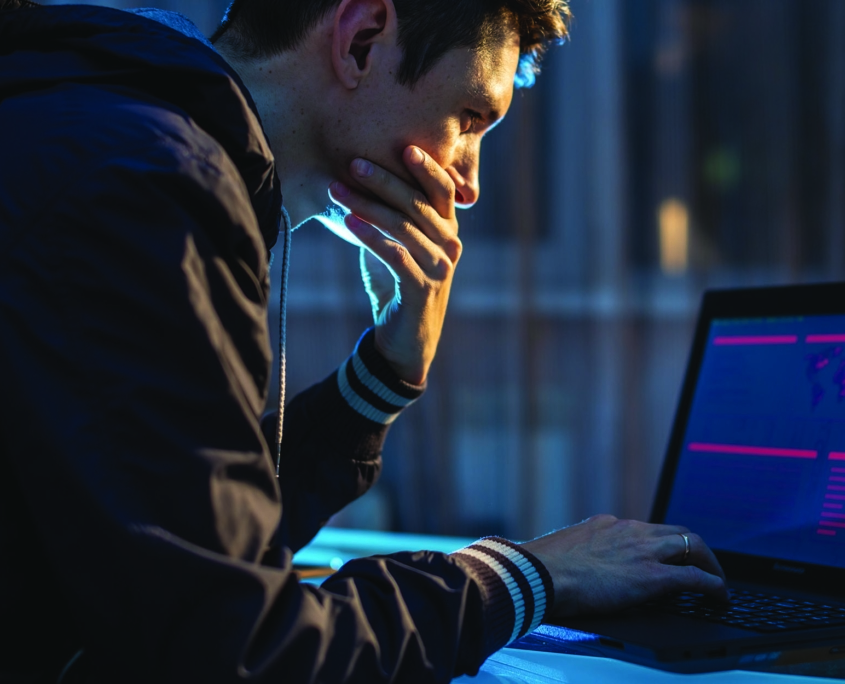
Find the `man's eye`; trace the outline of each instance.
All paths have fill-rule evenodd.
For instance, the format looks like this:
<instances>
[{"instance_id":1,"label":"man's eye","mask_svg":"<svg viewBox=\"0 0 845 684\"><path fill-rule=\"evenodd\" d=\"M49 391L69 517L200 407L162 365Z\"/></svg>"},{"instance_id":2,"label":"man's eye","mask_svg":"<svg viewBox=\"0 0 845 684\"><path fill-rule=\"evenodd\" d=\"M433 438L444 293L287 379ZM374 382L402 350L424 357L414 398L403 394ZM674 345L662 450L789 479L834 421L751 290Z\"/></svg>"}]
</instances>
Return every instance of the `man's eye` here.
<instances>
[{"instance_id":1,"label":"man's eye","mask_svg":"<svg viewBox=\"0 0 845 684\"><path fill-rule=\"evenodd\" d=\"M467 133L476 132L483 119L480 113L471 110L467 110L462 117L461 133Z\"/></svg>"}]
</instances>

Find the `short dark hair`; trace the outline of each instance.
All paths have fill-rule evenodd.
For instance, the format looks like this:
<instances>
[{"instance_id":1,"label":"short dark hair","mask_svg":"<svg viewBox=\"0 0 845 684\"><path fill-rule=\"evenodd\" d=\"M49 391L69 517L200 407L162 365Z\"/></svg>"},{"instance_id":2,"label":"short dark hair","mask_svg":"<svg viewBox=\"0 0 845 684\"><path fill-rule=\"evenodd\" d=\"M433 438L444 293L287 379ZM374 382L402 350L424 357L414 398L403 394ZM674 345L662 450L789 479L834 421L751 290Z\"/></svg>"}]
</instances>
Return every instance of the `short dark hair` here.
<instances>
[{"instance_id":1,"label":"short dark hair","mask_svg":"<svg viewBox=\"0 0 845 684\"><path fill-rule=\"evenodd\" d=\"M566 0L394 0L399 24L399 42L405 52L397 78L400 83L412 86L433 67L440 58L451 49L465 47L482 49L507 29L514 28L519 34L521 56L515 82L518 87L531 86L539 69L539 60L549 45L562 42L567 36L571 14ZM271 57L296 47L326 14L339 4L341 0L233 0L211 40L240 59L247 60Z\"/></svg>"}]
</instances>

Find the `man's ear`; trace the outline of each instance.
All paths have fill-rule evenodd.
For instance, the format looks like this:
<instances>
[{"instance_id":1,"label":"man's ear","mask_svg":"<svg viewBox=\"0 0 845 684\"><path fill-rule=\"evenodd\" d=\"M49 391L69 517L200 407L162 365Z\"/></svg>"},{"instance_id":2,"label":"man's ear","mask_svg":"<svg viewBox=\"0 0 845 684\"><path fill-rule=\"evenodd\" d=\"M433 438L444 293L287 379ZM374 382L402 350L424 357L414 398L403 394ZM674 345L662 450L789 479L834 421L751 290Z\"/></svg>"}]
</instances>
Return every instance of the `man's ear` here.
<instances>
[{"instance_id":1,"label":"man's ear","mask_svg":"<svg viewBox=\"0 0 845 684\"><path fill-rule=\"evenodd\" d=\"M332 63L336 76L347 89L355 89L361 81L369 72L381 46L387 46L396 41L397 23L395 8L392 0L342 0L335 13L331 47L332 51Z\"/></svg>"}]
</instances>

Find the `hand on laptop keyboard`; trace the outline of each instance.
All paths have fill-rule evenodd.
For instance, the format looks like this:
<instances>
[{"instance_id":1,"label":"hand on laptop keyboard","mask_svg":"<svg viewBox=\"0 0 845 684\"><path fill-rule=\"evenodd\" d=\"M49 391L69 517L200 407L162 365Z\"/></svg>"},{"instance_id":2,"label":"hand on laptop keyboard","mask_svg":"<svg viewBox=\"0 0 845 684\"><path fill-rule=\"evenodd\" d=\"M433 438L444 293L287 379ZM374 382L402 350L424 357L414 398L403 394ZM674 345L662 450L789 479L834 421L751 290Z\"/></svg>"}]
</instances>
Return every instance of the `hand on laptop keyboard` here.
<instances>
[{"instance_id":1,"label":"hand on laptop keyboard","mask_svg":"<svg viewBox=\"0 0 845 684\"><path fill-rule=\"evenodd\" d=\"M722 601L729 600L724 574L714 555L701 538L682 526L656 525L630 520L620 520L610 515L599 515L577 524L525 543L524 547L544 564L552 576L555 592L553 614L557 616L609 612L646 602L671 592L687 591L698 592Z\"/></svg>"}]
</instances>

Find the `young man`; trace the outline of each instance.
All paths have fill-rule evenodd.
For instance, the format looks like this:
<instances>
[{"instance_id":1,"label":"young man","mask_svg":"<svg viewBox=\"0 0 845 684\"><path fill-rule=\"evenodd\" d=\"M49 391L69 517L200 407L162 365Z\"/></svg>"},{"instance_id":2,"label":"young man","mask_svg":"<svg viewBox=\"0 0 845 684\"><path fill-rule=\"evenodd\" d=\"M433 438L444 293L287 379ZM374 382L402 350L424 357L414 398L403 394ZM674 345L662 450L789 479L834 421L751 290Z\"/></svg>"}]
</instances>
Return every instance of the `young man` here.
<instances>
[{"instance_id":1,"label":"young man","mask_svg":"<svg viewBox=\"0 0 845 684\"><path fill-rule=\"evenodd\" d=\"M545 44L565 36L566 7L556 0L321 0L241 0L233 5L213 47L182 17L147 11L136 14L84 6L42 7L18 0L0 0L0 464L0 625L0 681L93 682L447 681L460 673L474 673L489 654L533 628L547 615L615 609L677 588L726 595L721 570L702 540L687 530L598 517L522 545L491 537L454 554L400 554L351 562L319 588L298 584L290 559L334 513L375 482L387 427L401 410L421 394L439 339L454 270L461 252L455 208L477 200L481 137L507 112L515 81L527 81ZM267 254L281 228L286 252L292 227L324 211L330 200L346 210L346 234L377 257L366 268L378 320L340 370L292 400L283 411L262 421L271 359L266 324Z\"/></svg>"}]
</instances>

